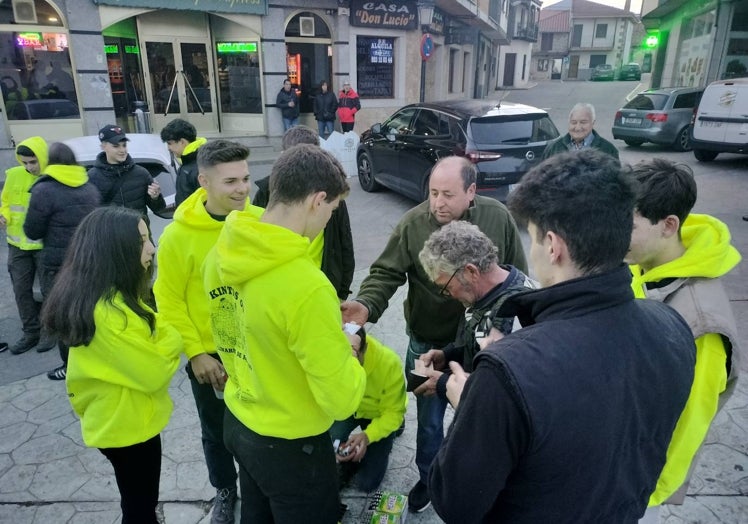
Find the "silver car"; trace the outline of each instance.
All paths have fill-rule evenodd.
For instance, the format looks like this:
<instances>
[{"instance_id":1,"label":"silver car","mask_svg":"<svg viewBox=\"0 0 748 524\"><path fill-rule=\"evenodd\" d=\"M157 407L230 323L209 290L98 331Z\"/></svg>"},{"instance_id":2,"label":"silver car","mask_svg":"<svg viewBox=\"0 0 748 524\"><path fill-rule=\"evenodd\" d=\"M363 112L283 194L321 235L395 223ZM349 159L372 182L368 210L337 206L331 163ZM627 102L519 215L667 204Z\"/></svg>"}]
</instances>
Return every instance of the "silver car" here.
<instances>
[{"instance_id":1,"label":"silver car","mask_svg":"<svg viewBox=\"0 0 748 524\"><path fill-rule=\"evenodd\" d=\"M627 145L634 147L639 146L646 142L672 146L675 151L691 151L689 128L694 108L697 106L704 88L680 87L672 88L650 89L639 94L622 108L616 112L612 132L615 139L623 140Z\"/></svg>"}]
</instances>

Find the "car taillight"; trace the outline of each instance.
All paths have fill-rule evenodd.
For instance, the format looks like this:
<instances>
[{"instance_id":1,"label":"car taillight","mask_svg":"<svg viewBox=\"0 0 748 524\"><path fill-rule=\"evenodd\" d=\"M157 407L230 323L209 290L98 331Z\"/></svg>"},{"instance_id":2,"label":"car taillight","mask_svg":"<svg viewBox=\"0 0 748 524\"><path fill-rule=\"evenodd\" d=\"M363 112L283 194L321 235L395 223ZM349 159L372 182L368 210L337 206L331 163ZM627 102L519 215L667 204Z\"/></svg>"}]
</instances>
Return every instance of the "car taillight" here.
<instances>
[{"instance_id":1,"label":"car taillight","mask_svg":"<svg viewBox=\"0 0 748 524\"><path fill-rule=\"evenodd\" d=\"M484 161L490 161L499 159L502 155L498 153L486 151L472 150L465 151L465 155L472 163L476 163Z\"/></svg>"},{"instance_id":2,"label":"car taillight","mask_svg":"<svg viewBox=\"0 0 748 524\"><path fill-rule=\"evenodd\" d=\"M645 116L645 118L653 122L666 122L667 120L667 115L666 113L658 114L654 113L650 113Z\"/></svg>"},{"instance_id":3,"label":"car taillight","mask_svg":"<svg viewBox=\"0 0 748 524\"><path fill-rule=\"evenodd\" d=\"M617 120L621 118L622 117L622 113L621 111L617 111L614 118Z\"/></svg>"}]
</instances>

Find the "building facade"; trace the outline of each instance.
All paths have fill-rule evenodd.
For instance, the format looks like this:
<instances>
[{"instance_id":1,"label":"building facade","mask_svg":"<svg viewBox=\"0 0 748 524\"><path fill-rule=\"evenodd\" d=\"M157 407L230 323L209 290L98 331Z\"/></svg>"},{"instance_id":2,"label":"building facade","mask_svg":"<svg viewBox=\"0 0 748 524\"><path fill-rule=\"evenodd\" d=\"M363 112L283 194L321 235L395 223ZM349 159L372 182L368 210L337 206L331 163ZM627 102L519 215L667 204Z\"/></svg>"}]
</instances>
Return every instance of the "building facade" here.
<instances>
[{"instance_id":1,"label":"building facade","mask_svg":"<svg viewBox=\"0 0 748 524\"><path fill-rule=\"evenodd\" d=\"M642 22L649 33L657 35L659 41L652 76L652 86L704 86L716 80L748 76L748 2L739 0L646 0L643 5Z\"/></svg>"},{"instance_id":2,"label":"building facade","mask_svg":"<svg viewBox=\"0 0 748 524\"><path fill-rule=\"evenodd\" d=\"M623 10L585 0L564 0L541 11L540 18L540 37L533 50L532 76L539 79L549 78L576 80L586 80L590 78L592 70L598 65L609 64L617 71L624 65L634 60L635 52L633 37L636 26L640 23L636 15L629 11L630 0L628 0Z\"/></svg>"},{"instance_id":3,"label":"building facade","mask_svg":"<svg viewBox=\"0 0 748 524\"><path fill-rule=\"evenodd\" d=\"M300 97L301 123L315 125L311 106L323 80L337 93L347 79L360 95L362 110L357 117L356 130L360 132L403 105L419 100L422 70L426 100L491 97L508 81L519 83L530 76L515 62L513 79L504 64L511 53L500 54L501 45L508 46L509 0L317 0L313 6L300 0L200 0L10 0L0 4L0 84L3 94L0 110L0 148L11 159L14 145L29 136L40 135L50 142L76 136L95 134L101 126L115 122L128 132L158 132L168 121L180 117L194 124L202 136L257 140L281 136L283 127L275 100L285 78L290 78ZM519 0L511 9L519 9L512 33L528 48L533 19L540 5L537 0ZM422 57L426 32L432 49L425 66ZM432 7L430 21L419 19L423 7Z\"/></svg>"}]
</instances>

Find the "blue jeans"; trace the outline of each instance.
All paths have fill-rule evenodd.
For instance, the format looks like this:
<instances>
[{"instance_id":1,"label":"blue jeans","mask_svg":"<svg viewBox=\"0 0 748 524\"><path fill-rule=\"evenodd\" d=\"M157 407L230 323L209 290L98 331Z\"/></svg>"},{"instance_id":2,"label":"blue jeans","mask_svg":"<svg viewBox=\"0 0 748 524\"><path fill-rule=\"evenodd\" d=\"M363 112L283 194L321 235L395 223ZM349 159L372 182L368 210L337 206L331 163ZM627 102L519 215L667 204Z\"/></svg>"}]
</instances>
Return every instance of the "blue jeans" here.
<instances>
[{"instance_id":1,"label":"blue jeans","mask_svg":"<svg viewBox=\"0 0 748 524\"><path fill-rule=\"evenodd\" d=\"M297 126L299 121L298 117L292 118L290 118L282 117L284 132L291 128L292 127Z\"/></svg>"},{"instance_id":2,"label":"blue jeans","mask_svg":"<svg viewBox=\"0 0 748 524\"><path fill-rule=\"evenodd\" d=\"M217 398L211 383L201 384L196 380L189 363L186 367L196 405L201 427L202 444L211 485L218 490L226 488L231 489L236 489L237 479L237 474L233 455L225 448L223 431L224 423L224 414L227 410L223 399Z\"/></svg>"},{"instance_id":3,"label":"blue jeans","mask_svg":"<svg viewBox=\"0 0 748 524\"><path fill-rule=\"evenodd\" d=\"M328 433L295 439L285 439L260 435L247 428L227 408L224 423L224 435L226 446L235 456L239 465L239 475L242 499L241 508L241 524L263 524L331 524L336 523L339 509L338 481L334 453Z\"/></svg>"},{"instance_id":4,"label":"blue jeans","mask_svg":"<svg viewBox=\"0 0 748 524\"><path fill-rule=\"evenodd\" d=\"M389 456L393 446L395 434L394 432L383 439L369 444L365 454L358 467L356 475L356 480L359 490L367 492L371 492L377 489L381 483L387 469ZM345 420L334 422L330 430L330 436L333 441L339 439L341 444L347 440L351 432L359 426L364 430L372 421L368 419L357 419L352 416Z\"/></svg>"},{"instance_id":5,"label":"blue jeans","mask_svg":"<svg viewBox=\"0 0 748 524\"><path fill-rule=\"evenodd\" d=\"M318 132L320 137L326 139L334 130L334 121L322 121L317 121L318 127Z\"/></svg>"},{"instance_id":6,"label":"blue jeans","mask_svg":"<svg viewBox=\"0 0 748 524\"><path fill-rule=\"evenodd\" d=\"M426 483L431 465L439 449L444 437L443 422L447 402L435 396L416 396L417 416L417 434L415 462L422 482ZM421 355L434 348L432 344L419 341L411 336L409 342L405 363L405 370L406 376L414 367L414 362Z\"/></svg>"}]
</instances>

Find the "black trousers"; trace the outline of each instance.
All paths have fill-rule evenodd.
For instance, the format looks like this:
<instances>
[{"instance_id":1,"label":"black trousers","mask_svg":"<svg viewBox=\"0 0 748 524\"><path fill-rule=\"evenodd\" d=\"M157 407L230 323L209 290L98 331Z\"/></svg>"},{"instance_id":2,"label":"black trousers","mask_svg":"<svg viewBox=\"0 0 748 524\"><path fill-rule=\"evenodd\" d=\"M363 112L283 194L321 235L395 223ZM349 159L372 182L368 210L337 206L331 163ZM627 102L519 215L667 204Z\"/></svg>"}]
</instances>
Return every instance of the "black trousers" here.
<instances>
[{"instance_id":1,"label":"black trousers","mask_svg":"<svg viewBox=\"0 0 748 524\"><path fill-rule=\"evenodd\" d=\"M341 128L343 132L344 133L348 131L352 131L354 127L355 123L356 122L346 123L341 122Z\"/></svg>"},{"instance_id":2,"label":"black trousers","mask_svg":"<svg viewBox=\"0 0 748 524\"><path fill-rule=\"evenodd\" d=\"M14 295L24 334L32 336L39 336L40 330L40 321L39 317L40 305L34 298L33 288L35 276L39 265L40 250L23 250L15 246L8 244L8 270L12 283Z\"/></svg>"},{"instance_id":3,"label":"black trousers","mask_svg":"<svg viewBox=\"0 0 748 524\"><path fill-rule=\"evenodd\" d=\"M56 276L60 268L58 267L49 267L42 264L39 270L40 280L40 286L43 298L46 298L52 290ZM65 344L60 340L58 343L59 354L64 365L67 366L69 351L69 346Z\"/></svg>"},{"instance_id":4,"label":"black trousers","mask_svg":"<svg viewBox=\"0 0 748 524\"><path fill-rule=\"evenodd\" d=\"M338 482L333 447L327 432L314 436L296 439L285 439L259 435L242 424L227 408L225 414L224 435L226 446L234 455L240 467L239 475L242 498L241 511L241 524L336 524L339 511Z\"/></svg>"},{"instance_id":5,"label":"black trousers","mask_svg":"<svg viewBox=\"0 0 748 524\"><path fill-rule=\"evenodd\" d=\"M106 448L100 450L113 466L117 483L121 496L122 524L158 524L156 513L156 508L158 501L161 464L161 440L159 434L145 442L121 448Z\"/></svg>"}]
</instances>

